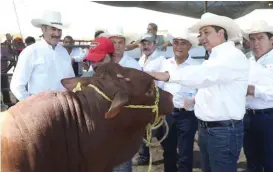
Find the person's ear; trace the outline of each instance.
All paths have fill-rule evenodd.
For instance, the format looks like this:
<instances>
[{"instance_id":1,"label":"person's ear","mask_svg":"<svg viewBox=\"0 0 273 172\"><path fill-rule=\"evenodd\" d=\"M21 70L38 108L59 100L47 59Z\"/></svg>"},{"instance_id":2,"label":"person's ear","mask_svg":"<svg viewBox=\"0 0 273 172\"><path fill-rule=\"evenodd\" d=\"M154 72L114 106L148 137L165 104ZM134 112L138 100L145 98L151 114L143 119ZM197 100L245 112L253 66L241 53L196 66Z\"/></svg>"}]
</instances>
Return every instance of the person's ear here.
<instances>
[{"instance_id":1,"label":"person's ear","mask_svg":"<svg viewBox=\"0 0 273 172\"><path fill-rule=\"evenodd\" d=\"M116 93L113 100L112 99L112 103L108 111L108 112L105 113L105 118L108 119L114 118L116 116L120 113L122 107L129 102L129 98L127 93L123 91L121 91Z\"/></svg>"}]
</instances>

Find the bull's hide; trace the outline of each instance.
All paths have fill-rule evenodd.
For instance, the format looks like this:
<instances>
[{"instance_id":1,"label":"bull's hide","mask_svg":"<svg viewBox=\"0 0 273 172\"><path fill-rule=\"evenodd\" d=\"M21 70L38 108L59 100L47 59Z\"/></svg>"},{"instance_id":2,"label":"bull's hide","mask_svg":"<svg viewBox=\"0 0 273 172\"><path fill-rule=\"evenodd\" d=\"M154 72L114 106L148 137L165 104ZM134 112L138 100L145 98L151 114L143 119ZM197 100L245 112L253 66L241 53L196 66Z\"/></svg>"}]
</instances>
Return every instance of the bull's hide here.
<instances>
[{"instance_id":1,"label":"bull's hide","mask_svg":"<svg viewBox=\"0 0 273 172\"><path fill-rule=\"evenodd\" d=\"M18 171L22 172L33 171L78 171L80 154L79 148L77 120L75 115L80 114L80 108L77 99L73 93L67 92L50 92L33 96L25 101L20 102L15 106L10 108L5 117L7 118L2 126L4 130L2 134L2 170L6 172L11 171ZM28 163L22 162L22 159L28 160ZM50 161L46 158L50 157ZM14 169L15 166L19 168ZM19 152L25 152L22 154Z\"/></svg>"},{"instance_id":2,"label":"bull's hide","mask_svg":"<svg viewBox=\"0 0 273 172\"><path fill-rule=\"evenodd\" d=\"M18 103L3 114L3 122L1 126L1 155L2 172L111 172L114 166L132 158L137 151L142 141L146 125L153 120L154 114L151 109L140 109L121 108L127 103L148 105L152 105L155 101L153 87L154 83L153 79L148 75L141 71L130 69L124 69L118 65L110 64L98 69L94 77L90 78L69 78L62 81L63 85L70 91L64 92L46 92L34 95ZM170 114L173 107L171 102L172 98L169 93L160 90L160 96L165 95L164 102L164 106L168 107L162 114ZM92 88L87 86L91 83L97 87L113 100L112 102L108 101ZM124 79L117 79L117 72L130 77L131 83ZM79 81L82 85L81 90L75 93L71 92ZM107 119L105 114L109 113L111 118Z\"/></svg>"}]
</instances>

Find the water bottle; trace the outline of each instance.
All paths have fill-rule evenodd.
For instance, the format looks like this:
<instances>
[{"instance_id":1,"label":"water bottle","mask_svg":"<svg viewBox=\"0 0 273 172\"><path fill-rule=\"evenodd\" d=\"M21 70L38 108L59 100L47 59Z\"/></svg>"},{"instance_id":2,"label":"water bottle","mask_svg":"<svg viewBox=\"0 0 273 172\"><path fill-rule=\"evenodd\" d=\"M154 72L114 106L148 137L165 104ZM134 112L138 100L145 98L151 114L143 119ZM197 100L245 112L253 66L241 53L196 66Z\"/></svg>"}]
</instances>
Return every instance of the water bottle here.
<instances>
[{"instance_id":1,"label":"water bottle","mask_svg":"<svg viewBox=\"0 0 273 172\"><path fill-rule=\"evenodd\" d=\"M195 109L194 108L195 100L194 102L195 91L190 91L192 92L189 92L187 97L184 101L184 107L187 111L191 111Z\"/></svg>"}]
</instances>

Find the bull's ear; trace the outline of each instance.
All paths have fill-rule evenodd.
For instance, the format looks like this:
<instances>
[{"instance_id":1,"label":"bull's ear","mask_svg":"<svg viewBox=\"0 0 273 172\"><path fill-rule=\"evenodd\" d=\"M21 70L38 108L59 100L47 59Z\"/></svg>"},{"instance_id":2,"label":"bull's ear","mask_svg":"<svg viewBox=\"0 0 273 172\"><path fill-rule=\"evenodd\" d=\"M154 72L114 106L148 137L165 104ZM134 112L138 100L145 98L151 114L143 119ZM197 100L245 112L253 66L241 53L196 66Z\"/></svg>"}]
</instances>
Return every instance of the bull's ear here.
<instances>
[{"instance_id":1,"label":"bull's ear","mask_svg":"<svg viewBox=\"0 0 273 172\"><path fill-rule=\"evenodd\" d=\"M66 78L61 80L62 85L69 91L73 91L74 87L75 89L77 85L79 83L82 85L88 85L89 82L90 84L90 79L92 78L88 77L84 77L76 78L72 77L74 78Z\"/></svg>"},{"instance_id":2,"label":"bull's ear","mask_svg":"<svg viewBox=\"0 0 273 172\"><path fill-rule=\"evenodd\" d=\"M129 102L129 98L127 93L125 92L117 92L115 95L109 110L105 114L105 118L108 119L115 117L119 113L120 113L121 108L126 104Z\"/></svg>"}]
</instances>

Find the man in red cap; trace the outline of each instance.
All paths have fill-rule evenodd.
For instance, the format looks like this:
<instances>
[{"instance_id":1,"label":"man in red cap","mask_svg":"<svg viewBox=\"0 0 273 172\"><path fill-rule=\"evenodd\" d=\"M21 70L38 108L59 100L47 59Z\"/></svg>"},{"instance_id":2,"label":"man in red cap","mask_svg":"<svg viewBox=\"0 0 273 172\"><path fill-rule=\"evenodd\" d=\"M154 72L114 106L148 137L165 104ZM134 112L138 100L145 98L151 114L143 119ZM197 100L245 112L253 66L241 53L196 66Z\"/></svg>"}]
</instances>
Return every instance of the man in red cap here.
<instances>
[{"instance_id":1,"label":"man in red cap","mask_svg":"<svg viewBox=\"0 0 273 172\"><path fill-rule=\"evenodd\" d=\"M114 54L115 50L114 46L111 40L105 37L100 37L92 41L88 54L85 58L84 61L87 61L91 63L88 72L83 74L82 77L90 77L94 74L94 70L96 70L96 67L102 64L107 63L113 61ZM138 69L141 67L137 66L131 66L133 65L129 66L132 68ZM128 66L120 64L121 66L128 67ZM137 63L136 63L137 65L139 64Z\"/></svg>"}]
</instances>

